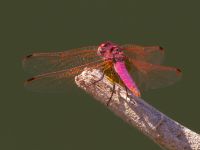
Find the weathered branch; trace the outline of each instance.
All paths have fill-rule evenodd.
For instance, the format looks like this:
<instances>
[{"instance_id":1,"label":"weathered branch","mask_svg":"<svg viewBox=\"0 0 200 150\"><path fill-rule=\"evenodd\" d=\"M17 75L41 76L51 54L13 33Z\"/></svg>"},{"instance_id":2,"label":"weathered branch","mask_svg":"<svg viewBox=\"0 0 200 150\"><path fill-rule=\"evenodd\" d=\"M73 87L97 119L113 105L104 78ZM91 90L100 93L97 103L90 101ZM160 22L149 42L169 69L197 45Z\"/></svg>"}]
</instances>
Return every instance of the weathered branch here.
<instances>
[{"instance_id":1,"label":"weathered branch","mask_svg":"<svg viewBox=\"0 0 200 150\"><path fill-rule=\"evenodd\" d=\"M200 150L200 135L194 132L175 121L171 119L148 104L143 100L134 96L130 92L128 98L127 95L126 90L122 87L116 83L116 87L111 101L108 107L110 110L127 122L138 129L144 134L151 138L154 142L161 146L162 148L170 150ZM100 81L93 84L94 82L98 80L102 77L102 73L98 70L94 69L90 70L85 69L81 74L77 76L75 80L77 85L95 97L97 100L106 105L111 95L113 85L106 76Z\"/></svg>"}]
</instances>

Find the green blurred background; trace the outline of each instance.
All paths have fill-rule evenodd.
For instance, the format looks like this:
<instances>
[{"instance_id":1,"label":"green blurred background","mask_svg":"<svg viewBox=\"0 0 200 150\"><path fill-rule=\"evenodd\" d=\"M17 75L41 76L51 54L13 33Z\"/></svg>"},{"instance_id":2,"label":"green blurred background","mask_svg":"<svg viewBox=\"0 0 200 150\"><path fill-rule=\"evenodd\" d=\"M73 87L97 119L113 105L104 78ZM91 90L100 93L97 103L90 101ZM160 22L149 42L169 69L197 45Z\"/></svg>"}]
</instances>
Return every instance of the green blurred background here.
<instances>
[{"instance_id":1,"label":"green blurred background","mask_svg":"<svg viewBox=\"0 0 200 150\"><path fill-rule=\"evenodd\" d=\"M96 45L103 41L108 40L123 44L132 42L144 45L160 45L166 49L166 55L165 64L181 68L183 72L183 77L181 81L174 85L169 87L144 93L143 98L149 103L170 117L198 133L200 132L200 111L199 107L200 101L199 91L200 61L199 57L200 51L199 45L200 43L200 10L198 1L167 1L157 0L147 1L142 0L116 1L96 0L36 1L10 1L5 2L1 1L0 8L1 14L0 30L1 44L1 73L0 124L0 150L78 150L82 149L93 150L107 150L114 149L116 150L139 149L157 150L162 149L134 128L128 125L102 105L78 88L73 90L71 93L54 94L34 93L26 90L23 86L23 81L30 76L24 72L21 66L21 60L23 56L36 51L57 51L91 45Z\"/></svg>"}]
</instances>

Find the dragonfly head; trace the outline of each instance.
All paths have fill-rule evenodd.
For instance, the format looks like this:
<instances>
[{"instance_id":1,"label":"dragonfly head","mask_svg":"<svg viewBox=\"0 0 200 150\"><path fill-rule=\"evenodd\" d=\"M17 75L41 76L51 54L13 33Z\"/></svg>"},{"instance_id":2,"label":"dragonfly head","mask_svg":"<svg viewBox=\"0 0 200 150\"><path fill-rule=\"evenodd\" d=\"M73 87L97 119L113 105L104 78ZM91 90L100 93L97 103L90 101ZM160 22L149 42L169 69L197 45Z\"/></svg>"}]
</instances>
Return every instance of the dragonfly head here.
<instances>
[{"instance_id":1,"label":"dragonfly head","mask_svg":"<svg viewBox=\"0 0 200 150\"><path fill-rule=\"evenodd\" d=\"M118 45L109 41L108 41L106 42L105 42L99 45L101 46L98 47L97 54L97 55L101 56L104 60L113 60L115 61L124 60L125 56L124 55L123 49Z\"/></svg>"}]
</instances>

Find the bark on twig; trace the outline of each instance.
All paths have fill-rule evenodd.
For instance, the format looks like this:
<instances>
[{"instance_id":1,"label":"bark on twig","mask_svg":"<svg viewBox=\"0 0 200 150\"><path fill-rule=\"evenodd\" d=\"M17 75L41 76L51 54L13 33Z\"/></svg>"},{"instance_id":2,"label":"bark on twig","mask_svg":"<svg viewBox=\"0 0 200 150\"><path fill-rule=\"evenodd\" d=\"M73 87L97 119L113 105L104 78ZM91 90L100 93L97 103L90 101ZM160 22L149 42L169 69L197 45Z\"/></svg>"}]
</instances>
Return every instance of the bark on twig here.
<instances>
[{"instance_id":1,"label":"bark on twig","mask_svg":"<svg viewBox=\"0 0 200 150\"><path fill-rule=\"evenodd\" d=\"M116 85L116 87L111 101L108 107L109 109L121 118L139 130L144 134L151 138L154 142L161 146L162 148L170 150L200 150L200 135L194 132L175 121L171 119L148 104L143 100L134 96L130 92L127 98L126 90L122 87L120 85ZM113 85L109 80L105 77L100 81L94 84L94 82L102 77L102 73L98 70L94 69L90 70L85 69L80 75L78 75L75 79L77 85L96 98L97 100L106 105L107 101L108 101L111 94Z\"/></svg>"}]
</instances>

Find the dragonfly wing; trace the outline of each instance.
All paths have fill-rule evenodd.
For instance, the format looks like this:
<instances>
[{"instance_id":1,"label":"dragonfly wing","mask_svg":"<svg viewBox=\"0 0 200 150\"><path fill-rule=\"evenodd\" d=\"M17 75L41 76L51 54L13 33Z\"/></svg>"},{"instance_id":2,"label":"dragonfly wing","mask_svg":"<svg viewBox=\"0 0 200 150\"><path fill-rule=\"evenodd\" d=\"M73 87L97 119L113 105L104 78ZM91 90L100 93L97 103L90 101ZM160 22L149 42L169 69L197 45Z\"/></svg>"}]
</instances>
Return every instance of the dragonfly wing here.
<instances>
[{"instance_id":1,"label":"dragonfly wing","mask_svg":"<svg viewBox=\"0 0 200 150\"><path fill-rule=\"evenodd\" d=\"M59 71L57 71L49 73L42 74L31 78L26 81L25 82L25 87L33 91L40 92L61 92L69 90L73 84L74 80L76 75L80 74L86 67L90 69L95 68L101 69L104 67L105 63L104 61L98 61L91 63L76 67Z\"/></svg>"},{"instance_id":2,"label":"dragonfly wing","mask_svg":"<svg viewBox=\"0 0 200 150\"><path fill-rule=\"evenodd\" d=\"M174 83L180 79L182 75L181 70L177 68L173 67L163 66L156 64L151 64L147 62L140 61L132 59L130 61L133 65L134 66L132 71L134 80L136 81L136 83L139 87L139 89L145 91L150 89L154 89L158 88L165 87Z\"/></svg>"},{"instance_id":3,"label":"dragonfly wing","mask_svg":"<svg viewBox=\"0 0 200 150\"><path fill-rule=\"evenodd\" d=\"M122 45L122 49L123 47L127 56L133 59L138 59L136 60L144 61L155 64L161 64L163 62L164 56L164 51L162 47L158 46L143 46L131 44L126 44L128 45Z\"/></svg>"},{"instance_id":4,"label":"dragonfly wing","mask_svg":"<svg viewBox=\"0 0 200 150\"><path fill-rule=\"evenodd\" d=\"M100 59L99 56L98 57L96 53L97 47L95 46L88 46L90 47L86 47L77 49L68 50L63 52L59 52L41 53L34 53L25 57L22 62L23 68L28 72L35 74L40 74L49 72L62 70L71 68L91 62Z\"/></svg>"}]
</instances>

